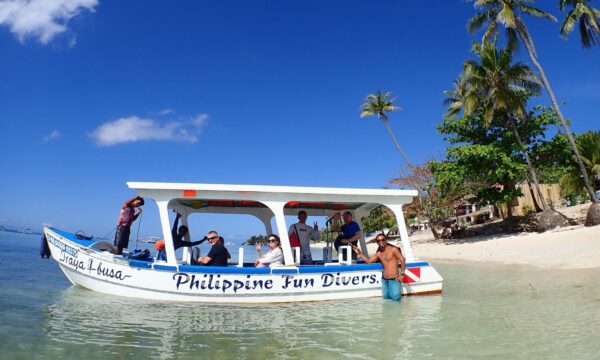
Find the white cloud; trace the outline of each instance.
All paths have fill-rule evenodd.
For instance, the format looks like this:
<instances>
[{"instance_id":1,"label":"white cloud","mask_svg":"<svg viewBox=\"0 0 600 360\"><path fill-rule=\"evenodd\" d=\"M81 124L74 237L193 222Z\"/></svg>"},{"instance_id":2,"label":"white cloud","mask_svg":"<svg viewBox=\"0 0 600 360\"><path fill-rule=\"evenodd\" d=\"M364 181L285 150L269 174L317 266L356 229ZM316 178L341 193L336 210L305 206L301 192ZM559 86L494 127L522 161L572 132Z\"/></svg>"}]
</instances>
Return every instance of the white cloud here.
<instances>
[{"instance_id":1,"label":"white cloud","mask_svg":"<svg viewBox=\"0 0 600 360\"><path fill-rule=\"evenodd\" d=\"M43 141L46 142L47 142L51 140L59 138L61 135L61 133L57 130L53 130L51 133L44 137Z\"/></svg>"},{"instance_id":2,"label":"white cloud","mask_svg":"<svg viewBox=\"0 0 600 360\"><path fill-rule=\"evenodd\" d=\"M170 108L167 108L162 110L157 114L161 116L168 115L176 112L175 111L175 110Z\"/></svg>"},{"instance_id":3,"label":"white cloud","mask_svg":"<svg viewBox=\"0 0 600 360\"><path fill-rule=\"evenodd\" d=\"M187 120L173 121L164 123L151 119L146 119L135 116L125 117L103 124L94 130L90 135L98 145L105 146L110 146L123 143L153 140L158 141L170 141L194 143L198 141L198 137L202 128L209 116L205 114L201 114Z\"/></svg>"},{"instance_id":4,"label":"white cloud","mask_svg":"<svg viewBox=\"0 0 600 360\"><path fill-rule=\"evenodd\" d=\"M36 39L45 45L57 35L67 31L67 24L71 18L86 10L94 12L99 0L4 0L0 2L0 24L9 27L11 32L22 42L29 37L38 38ZM69 43L74 44L74 39Z\"/></svg>"},{"instance_id":5,"label":"white cloud","mask_svg":"<svg viewBox=\"0 0 600 360\"><path fill-rule=\"evenodd\" d=\"M208 120L209 116L206 114L199 114L197 115L191 119L191 124L198 128L200 128L204 126Z\"/></svg>"}]
</instances>

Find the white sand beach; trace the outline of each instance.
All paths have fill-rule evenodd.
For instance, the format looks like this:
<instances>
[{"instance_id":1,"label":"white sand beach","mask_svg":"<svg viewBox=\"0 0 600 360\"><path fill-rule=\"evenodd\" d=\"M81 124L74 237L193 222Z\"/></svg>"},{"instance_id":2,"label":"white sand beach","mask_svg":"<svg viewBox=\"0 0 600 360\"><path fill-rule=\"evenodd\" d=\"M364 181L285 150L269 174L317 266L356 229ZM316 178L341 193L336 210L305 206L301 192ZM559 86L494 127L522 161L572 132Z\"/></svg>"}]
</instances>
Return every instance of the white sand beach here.
<instances>
[{"instance_id":1,"label":"white sand beach","mask_svg":"<svg viewBox=\"0 0 600 360\"><path fill-rule=\"evenodd\" d=\"M443 259L530 265L542 268L561 269L577 269L596 268L600 267L600 226L588 227L579 225L561 228L543 233L521 233L510 235L483 236L449 241L444 242L435 240L430 232L419 233L410 237L415 258L426 260ZM559 210L569 217L581 219L590 204L585 204L574 207Z\"/></svg>"},{"instance_id":2,"label":"white sand beach","mask_svg":"<svg viewBox=\"0 0 600 360\"><path fill-rule=\"evenodd\" d=\"M414 258L421 260L455 260L512 264L519 264L551 269L581 269L600 268L600 226L588 227L580 225L559 228L543 233L531 233L501 234L485 236L479 236L449 240L435 240L431 231L417 232L410 237ZM567 208L558 209L558 211L573 219L583 222L589 203ZM375 253L377 247L376 243L368 243L367 247L370 255ZM311 247L324 247L325 243L315 243ZM400 241L391 241L392 244L399 246Z\"/></svg>"},{"instance_id":3,"label":"white sand beach","mask_svg":"<svg viewBox=\"0 0 600 360\"><path fill-rule=\"evenodd\" d=\"M443 259L530 265L543 268L562 269L577 269L596 268L600 267L600 227L585 227L580 225L558 229L544 233L522 233L510 236L484 237L465 239L463 243L448 244L434 241L432 235L429 241L422 239L412 242L414 257L425 260Z\"/></svg>"}]
</instances>

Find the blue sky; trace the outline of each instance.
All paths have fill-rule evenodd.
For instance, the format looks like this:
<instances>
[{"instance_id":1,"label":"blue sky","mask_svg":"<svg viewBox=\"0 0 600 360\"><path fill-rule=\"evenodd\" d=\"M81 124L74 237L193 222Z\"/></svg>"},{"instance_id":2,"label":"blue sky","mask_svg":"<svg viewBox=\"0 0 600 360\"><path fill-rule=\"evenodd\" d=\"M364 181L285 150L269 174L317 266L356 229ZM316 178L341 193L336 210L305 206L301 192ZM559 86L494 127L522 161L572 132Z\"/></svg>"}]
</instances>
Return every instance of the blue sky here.
<instances>
[{"instance_id":1,"label":"blue sky","mask_svg":"<svg viewBox=\"0 0 600 360\"><path fill-rule=\"evenodd\" d=\"M410 158L416 163L443 156L446 145L435 129L443 117L443 93L460 72L464 61L474 57L469 51L474 38L466 32L466 22L474 13L473 4L460 1L120 1L86 0L54 1L8 0L0 4L0 164L2 171L0 225L37 228L46 223L62 228L102 235L112 230L122 201L134 194L125 186L125 181L156 181L379 188L404 165L380 121L375 118L359 119L359 108L366 95L380 89L393 92L402 111L390 115L390 125ZM527 18L542 63L575 133L600 128L600 49L582 50L576 32L567 41L558 36L558 24ZM154 204L146 207L141 233L147 236L159 232ZM562 18L556 1L543 1L543 8ZM226 226L222 219L210 219L211 225ZM544 96L536 102L549 104Z\"/></svg>"}]
</instances>

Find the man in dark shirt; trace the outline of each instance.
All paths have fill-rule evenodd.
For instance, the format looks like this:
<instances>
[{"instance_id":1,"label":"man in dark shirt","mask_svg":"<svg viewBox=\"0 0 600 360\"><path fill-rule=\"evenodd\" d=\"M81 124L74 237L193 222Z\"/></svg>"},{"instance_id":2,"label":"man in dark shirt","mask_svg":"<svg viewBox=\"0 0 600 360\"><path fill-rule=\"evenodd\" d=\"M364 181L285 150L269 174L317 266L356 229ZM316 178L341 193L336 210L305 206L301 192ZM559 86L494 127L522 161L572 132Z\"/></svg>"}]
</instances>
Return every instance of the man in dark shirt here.
<instances>
[{"instance_id":1,"label":"man in dark shirt","mask_svg":"<svg viewBox=\"0 0 600 360\"><path fill-rule=\"evenodd\" d=\"M177 213L173 226L171 234L173 239L174 251L182 247L190 247L202 244L202 243L208 239L206 236L202 239L197 241L191 242L185 241L184 238L189 232L188 226L182 225L178 228L179 218L180 220L181 214ZM155 246L159 252L158 251L157 259L166 261L166 256L165 245L164 240L160 240Z\"/></svg>"},{"instance_id":2,"label":"man in dark shirt","mask_svg":"<svg viewBox=\"0 0 600 360\"><path fill-rule=\"evenodd\" d=\"M216 266L227 266L227 262L229 254L227 250L224 246L223 242L219 241L219 234L215 231L210 231L207 236L208 241L212 246L209 252L206 256L201 257L197 259L197 263L201 265Z\"/></svg>"}]
</instances>

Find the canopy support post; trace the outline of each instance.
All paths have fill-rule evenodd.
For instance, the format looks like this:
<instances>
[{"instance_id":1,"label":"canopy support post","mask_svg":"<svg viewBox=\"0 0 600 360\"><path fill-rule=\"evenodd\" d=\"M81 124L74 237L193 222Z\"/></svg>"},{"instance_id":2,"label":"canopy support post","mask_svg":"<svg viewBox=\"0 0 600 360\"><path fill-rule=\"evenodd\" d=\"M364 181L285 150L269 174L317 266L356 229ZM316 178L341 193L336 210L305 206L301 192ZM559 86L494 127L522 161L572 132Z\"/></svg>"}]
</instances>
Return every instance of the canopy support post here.
<instances>
[{"instance_id":1,"label":"canopy support post","mask_svg":"<svg viewBox=\"0 0 600 360\"><path fill-rule=\"evenodd\" d=\"M364 209L357 209L354 213L354 220L358 223L361 230L362 234L361 238L359 239L359 243L362 253L364 253L368 258L370 255L368 252L366 243L365 238L365 233L364 229L362 225L362 217L363 217L369 214L369 211L365 211Z\"/></svg>"},{"instance_id":2,"label":"canopy support post","mask_svg":"<svg viewBox=\"0 0 600 360\"><path fill-rule=\"evenodd\" d=\"M413 253L405 224L405 219L403 213L401 204L397 204L395 205L386 205L394 214L396 218L402 242L402 251L405 258L408 263L414 261Z\"/></svg>"},{"instance_id":3,"label":"canopy support post","mask_svg":"<svg viewBox=\"0 0 600 360\"><path fill-rule=\"evenodd\" d=\"M188 224L188 220L189 212L186 210L182 211L178 211L181 216L181 225L179 226L186 226L188 229L188 231L184 238L185 241L191 241L191 230ZM183 248L182 259L185 263L189 263L189 259L191 255L190 247L186 246L184 247ZM176 229L177 232L180 229Z\"/></svg>"},{"instance_id":4,"label":"canopy support post","mask_svg":"<svg viewBox=\"0 0 600 360\"><path fill-rule=\"evenodd\" d=\"M281 244L284 260L284 265L294 265L294 260L291 249L285 221L284 208L286 202L278 201L263 201L262 203L268 207L273 213L275 217L276 222L276 226L278 230L278 234L281 240Z\"/></svg>"},{"instance_id":5,"label":"canopy support post","mask_svg":"<svg viewBox=\"0 0 600 360\"><path fill-rule=\"evenodd\" d=\"M170 226L170 222L168 212L168 205L169 201L161 200L156 201L159 211L161 225L165 242L165 249L167 257L167 264L176 266L177 264L172 236Z\"/></svg>"}]
</instances>

